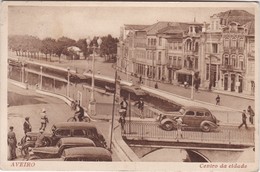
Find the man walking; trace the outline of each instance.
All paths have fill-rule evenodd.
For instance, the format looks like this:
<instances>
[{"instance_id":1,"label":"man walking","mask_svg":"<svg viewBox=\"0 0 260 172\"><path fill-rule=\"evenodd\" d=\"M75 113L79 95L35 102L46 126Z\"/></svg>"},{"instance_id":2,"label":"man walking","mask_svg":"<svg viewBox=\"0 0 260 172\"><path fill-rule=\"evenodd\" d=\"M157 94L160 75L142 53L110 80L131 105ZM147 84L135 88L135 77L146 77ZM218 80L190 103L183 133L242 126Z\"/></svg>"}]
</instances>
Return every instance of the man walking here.
<instances>
[{"instance_id":1,"label":"man walking","mask_svg":"<svg viewBox=\"0 0 260 172\"><path fill-rule=\"evenodd\" d=\"M43 107L41 114L41 126L39 130L41 130L45 131L45 127L46 129L47 124L49 121L46 114L46 111Z\"/></svg>"},{"instance_id":2,"label":"man walking","mask_svg":"<svg viewBox=\"0 0 260 172\"><path fill-rule=\"evenodd\" d=\"M14 160L16 157L17 159L16 155L16 151L17 143L16 136L13 130L15 128L12 126L9 127L10 131L8 132L7 139L8 146L9 152L8 160Z\"/></svg>"},{"instance_id":3,"label":"man walking","mask_svg":"<svg viewBox=\"0 0 260 172\"><path fill-rule=\"evenodd\" d=\"M217 95L216 100L216 105L220 105L220 97L221 96Z\"/></svg>"},{"instance_id":4,"label":"man walking","mask_svg":"<svg viewBox=\"0 0 260 172\"><path fill-rule=\"evenodd\" d=\"M29 121L29 117L25 117L25 121L23 125L23 127L25 135L26 135L27 132L31 132L32 129L31 125Z\"/></svg>"},{"instance_id":5,"label":"man walking","mask_svg":"<svg viewBox=\"0 0 260 172\"><path fill-rule=\"evenodd\" d=\"M248 129L246 121L247 117L246 114L246 110L243 110L242 117L242 123L238 126L239 130L244 124L245 126L245 128Z\"/></svg>"},{"instance_id":6,"label":"man walking","mask_svg":"<svg viewBox=\"0 0 260 172\"><path fill-rule=\"evenodd\" d=\"M127 111L128 107L128 102L127 104L126 98L123 98L122 102L120 103L120 107L122 114L122 115L125 119Z\"/></svg>"},{"instance_id":7,"label":"man walking","mask_svg":"<svg viewBox=\"0 0 260 172\"><path fill-rule=\"evenodd\" d=\"M182 117L180 117L176 119L177 125L177 134L176 138L178 142L178 140L181 135L181 138L183 138L182 131L183 122L181 118Z\"/></svg>"},{"instance_id":8,"label":"man walking","mask_svg":"<svg viewBox=\"0 0 260 172\"><path fill-rule=\"evenodd\" d=\"M144 111L144 103L143 98L140 98L139 101L138 101L133 105L137 105L137 106L140 111L140 118L144 118L143 109Z\"/></svg>"},{"instance_id":9,"label":"man walking","mask_svg":"<svg viewBox=\"0 0 260 172\"><path fill-rule=\"evenodd\" d=\"M250 107L252 106L248 106L247 113L248 111L249 117L249 122L252 124L254 124L254 118L255 114L252 108Z\"/></svg>"}]
</instances>

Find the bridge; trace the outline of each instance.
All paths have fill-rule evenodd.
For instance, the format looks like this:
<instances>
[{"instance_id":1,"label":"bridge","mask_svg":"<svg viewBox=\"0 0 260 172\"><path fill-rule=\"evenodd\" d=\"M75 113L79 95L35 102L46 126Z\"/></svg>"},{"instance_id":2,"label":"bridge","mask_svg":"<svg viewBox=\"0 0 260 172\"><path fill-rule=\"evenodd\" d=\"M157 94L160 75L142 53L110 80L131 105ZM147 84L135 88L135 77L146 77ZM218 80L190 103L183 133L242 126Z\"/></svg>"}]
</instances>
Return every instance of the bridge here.
<instances>
[{"instance_id":1,"label":"bridge","mask_svg":"<svg viewBox=\"0 0 260 172\"><path fill-rule=\"evenodd\" d=\"M164 131L159 127L157 122L149 120L151 121L126 121L125 128L124 126L125 132L122 131L122 137L129 147L136 153L139 158L141 158L157 150L166 148L167 149L185 149L189 156L196 160L196 162L235 162L247 151L253 151L254 147L254 133L255 135L254 128L249 128L248 130L242 129L238 129L237 126L229 126L221 125L217 130L210 132L192 131L188 130L182 131L184 138L176 139L177 132L176 130L170 131Z\"/></svg>"}]
</instances>

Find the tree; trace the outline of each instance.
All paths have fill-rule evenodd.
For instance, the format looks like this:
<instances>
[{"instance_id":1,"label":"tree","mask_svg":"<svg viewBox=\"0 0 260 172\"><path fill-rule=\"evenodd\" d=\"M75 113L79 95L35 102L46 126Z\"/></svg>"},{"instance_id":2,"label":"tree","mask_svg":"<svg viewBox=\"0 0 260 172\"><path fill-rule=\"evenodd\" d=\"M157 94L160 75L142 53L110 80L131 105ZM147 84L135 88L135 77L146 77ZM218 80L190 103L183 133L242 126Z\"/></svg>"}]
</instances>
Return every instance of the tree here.
<instances>
[{"instance_id":1,"label":"tree","mask_svg":"<svg viewBox=\"0 0 260 172\"><path fill-rule=\"evenodd\" d=\"M69 56L70 54L70 52L66 49L71 46L75 46L76 45L76 41L72 39L66 37L62 37L58 39L55 46L55 51L54 49L55 54L59 57L59 63L60 61L61 54L63 54Z\"/></svg>"},{"instance_id":2,"label":"tree","mask_svg":"<svg viewBox=\"0 0 260 172\"><path fill-rule=\"evenodd\" d=\"M117 38L113 38L109 33L109 35L101 38L102 39L101 50L101 54L106 56L108 57L107 61L110 61L112 57L113 58L117 53L117 43L119 42Z\"/></svg>"},{"instance_id":3,"label":"tree","mask_svg":"<svg viewBox=\"0 0 260 172\"><path fill-rule=\"evenodd\" d=\"M46 62L47 60L47 56L49 53L50 57L50 61L51 61L51 57L54 52L56 48L55 45L56 47L56 40L48 37L48 38L43 39L42 41L41 52L45 54L46 58Z\"/></svg>"}]
</instances>

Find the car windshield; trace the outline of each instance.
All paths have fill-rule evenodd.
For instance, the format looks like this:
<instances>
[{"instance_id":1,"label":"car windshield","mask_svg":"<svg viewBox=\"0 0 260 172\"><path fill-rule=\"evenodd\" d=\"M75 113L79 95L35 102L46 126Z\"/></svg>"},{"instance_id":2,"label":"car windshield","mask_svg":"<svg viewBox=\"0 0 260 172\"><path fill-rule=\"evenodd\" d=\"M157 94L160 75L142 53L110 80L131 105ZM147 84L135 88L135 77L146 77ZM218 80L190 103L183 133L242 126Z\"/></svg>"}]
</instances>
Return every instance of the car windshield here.
<instances>
[{"instance_id":1,"label":"car windshield","mask_svg":"<svg viewBox=\"0 0 260 172\"><path fill-rule=\"evenodd\" d=\"M182 114L184 114L185 110L186 109L182 108L178 111Z\"/></svg>"}]
</instances>

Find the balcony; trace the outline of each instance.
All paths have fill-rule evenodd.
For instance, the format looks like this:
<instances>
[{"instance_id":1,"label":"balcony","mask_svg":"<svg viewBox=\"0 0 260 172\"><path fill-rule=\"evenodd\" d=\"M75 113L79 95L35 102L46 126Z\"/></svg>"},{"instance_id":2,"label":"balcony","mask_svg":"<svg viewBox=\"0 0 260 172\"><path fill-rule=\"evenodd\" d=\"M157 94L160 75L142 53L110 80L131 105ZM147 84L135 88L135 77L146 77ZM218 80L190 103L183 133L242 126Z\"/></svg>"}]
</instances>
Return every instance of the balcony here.
<instances>
[{"instance_id":1,"label":"balcony","mask_svg":"<svg viewBox=\"0 0 260 172\"><path fill-rule=\"evenodd\" d=\"M223 65L219 68L222 70L227 71L234 71L241 72L245 70L245 68L243 69L239 68L241 67L236 67L232 65Z\"/></svg>"},{"instance_id":2,"label":"balcony","mask_svg":"<svg viewBox=\"0 0 260 172\"><path fill-rule=\"evenodd\" d=\"M168 62L166 65L168 69L172 69L177 70L181 69L181 65L172 64L171 62Z\"/></svg>"},{"instance_id":3,"label":"balcony","mask_svg":"<svg viewBox=\"0 0 260 172\"><path fill-rule=\"evenodd\" d=\"M149 49L155 50L156 49L156 45L148 45L146 46L148 50Z\"/></svg>"}]
</instances>

